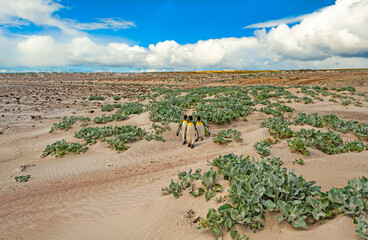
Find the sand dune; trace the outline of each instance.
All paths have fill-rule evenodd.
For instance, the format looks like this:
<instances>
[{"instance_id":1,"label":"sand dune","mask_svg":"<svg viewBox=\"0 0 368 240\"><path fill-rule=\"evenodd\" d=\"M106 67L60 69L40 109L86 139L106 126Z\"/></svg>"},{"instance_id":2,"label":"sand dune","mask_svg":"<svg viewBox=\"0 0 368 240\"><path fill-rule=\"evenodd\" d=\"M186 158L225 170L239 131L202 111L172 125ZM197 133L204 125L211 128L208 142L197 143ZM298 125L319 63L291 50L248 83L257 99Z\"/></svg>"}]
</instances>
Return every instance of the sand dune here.
<instances>
[{"instance_id":1,"label":"sand dune","mask_svg":"<svg viewBox=\"0 0 368 240\"><path fill-rule=\"evenodd\" d=\"M181 144L181 138L175 136L177 124L171 124L171 130L164 133L165 142L141 140L131 145L127 151L119 153L110 149L105 141L89 147L87 153L71 154L59 159L53 157L39 158L45 146L58 140L77 141L73 136L80 126L75 126L72 130L47 133L55 119L37 124L34 128L0 135L0 239L215 239L208 231L195 229L198 225L192 222L199 216L205 216L209 208L221 206L214 201L205 202L204 197L192 198L186 192L180 199L161 195L161 187L169 185L171 179L176 179L178 171L201 168L207 170L207 162L220 155L231 153L259 158L261 157L253 148L254 143L269 136L267 129L258 127L269 115L255 111L246 122L239 121L226 125L211 125L211 132L215 133L220 129L233 128L242 132L243 142L232 142L224 146L213 143L209 137L197 143L193 150ZM282 159L286 168L295 169L297 174L303 174L307 180L314 180L325 190L346 185L347 180L368 174L368 152L328 155L314 149L310 149L310 156L303 157L305 166L292 165L293 160L303 155L292 153L284 140L272 146L271 155ZM330 220L314 224L307 230L297 230L287 223L278 223L273 219L274 214L268 213L266 218L265 229L254 233L247 229L238 227L239 232L247 234L252 239L359 239L354 232L354 225L351 219L342 215ZM365 104L363 108L333 105L327 101L321 102L314 104L293 103L288 105L296 109L294 115L298 112L312 113L317 109L321 113L333 113L344 119L353 119L368 123L368 112ZM149 119L148 112L138 115L133 115L128 119L121 122L114 122L110 125L132 124L149 130L152 123ZM30 174L32 179L26 183L15 183L14 176ZM343 134L344 139L357 139L353 134ZM231 239L228 234L223 239ZM28 164L22 171L20 167ZM97 110L95 116L101 115ZM223 181L225 188L228 183ZM295 125L294 130L300 127Z\"/></svg>"}]
</instances>

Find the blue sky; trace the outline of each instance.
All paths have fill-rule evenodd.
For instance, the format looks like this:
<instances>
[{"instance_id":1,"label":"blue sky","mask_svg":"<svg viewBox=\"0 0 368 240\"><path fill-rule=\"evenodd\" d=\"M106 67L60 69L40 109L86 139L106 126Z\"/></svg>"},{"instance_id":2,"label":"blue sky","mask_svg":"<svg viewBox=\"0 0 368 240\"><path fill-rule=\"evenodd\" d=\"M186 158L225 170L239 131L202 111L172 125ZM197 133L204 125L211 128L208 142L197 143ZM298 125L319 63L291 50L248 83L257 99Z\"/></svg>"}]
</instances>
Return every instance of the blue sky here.
<instances>
[{"instance_id":1,"label":"blue sky","mask_svg":"<svg viewBox=\"0 0 368 240\"><path fill-rule=\"evenodd\" d=\"M59 1L43 0L18 0L18 5L7 0L0 0L2 8L0 14L0 71L46 70L85 71L105 70L112 71L156 71L224 69L280 69L367 67L368 35L357 27L364 29L364 21L368 19L368 0L338 0L268 1L212 1L208 0L196 1L147 1L140 0L128 1L64 0Z\"/></svg>"},{"instance_id":2,"label":"blue sky","mask_svg":"<svg viewBox=\"0 0 368 240\"><path fill-rule=\"evenodd\" d=\"M86 31L94 37L99 37L106 40L112 39L125 41L146 47L150 44L155 44L158 42L168 40L174 40L180 44L193 43L202 40L217 38L252 36L255 29L243 29L243 27L249 25L260 22L265 22L271 20L297 16L313 12L323 7L332 5L335 1L327 0L313 0L293 1L289 0L277 1L272 1L268 0L260 2L256 1L243 1L239 0L221 1L204 0L198 1L178 1L168 0L144 1L140 0L128 1L74 0L66 0L59 2L66 7L56 13L62 18L74 19L80 22L92 22L99 18L105 18L118 17L135 23L137 27L117 31L104 29L98 30ZM43 27L29 26L16 27L8 30L14 33L23 33L32 34L44 31Z\"/></svg>"},{"instance_id":3,"label":"blue sky","mask_svg":"<svg viewBox=\"0 0 368 240\"><path fill-rule=\"evenodd\" d=\"M61 17L76 19L81 22L87 22L92 21L96 18L120 17L126 20L135 22L138 27L119 31L111 31L101 30L91 31L88 33L96 35L122 37L129 39L142 46L146 47L150 44L154 44L161 41L170 40L174 40L180 44L191 43L206 39L249 36L253 35L253 29L243 29L243 27L254 23L263 22L270 20L302 15L307 13L311 13L323 7L333 4L335 2L330 0L293 1L289 0L277 1L262 1L262 5L257 1L243 1L239 0L225 1L199 0L191 1L174 1L170 0L164 1L159 0L153 1L143 1L139 0L131 1L62 1L71 9L65 9L59 12Z\"/></svg>"}]
</instances>

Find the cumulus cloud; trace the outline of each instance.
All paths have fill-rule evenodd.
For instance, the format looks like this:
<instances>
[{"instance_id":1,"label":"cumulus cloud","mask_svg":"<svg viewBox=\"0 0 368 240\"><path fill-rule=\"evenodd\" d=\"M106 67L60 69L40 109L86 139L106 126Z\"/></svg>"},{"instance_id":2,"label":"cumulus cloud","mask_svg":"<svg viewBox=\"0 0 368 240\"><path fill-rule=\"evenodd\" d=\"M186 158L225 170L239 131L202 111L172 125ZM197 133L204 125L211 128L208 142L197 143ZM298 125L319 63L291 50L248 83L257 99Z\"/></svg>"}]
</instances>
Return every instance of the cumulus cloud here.
<instances>
[{"instance_id":1,"label":"cumulus cloud","mask_svg":"<svg viewBox=\"0 0 368 240\"><path fill-rule=\"evenodd\" d=\"M169 40L150 45L146 48L137 45L133 46L119 42L113 42L106 44L97 44L87 34L68 35L61 39L52 36L44 35L27 36L22 38L5 37L0 30L0 52L10 48L13 52L5 59L0 57L0 67L45 67L86 66L100 68L108 68L121 67L133 69L180 70L213 69L275 69L368 67L368 32L365 27L368 20L368 0L337 0L335 4L310 14L291 19L284 19L249 25L258 28L253 37L211 39L197 42L193 44L179 44L175 41ZM48 20L50 25L57 26L64 31L61 25L69 29L70 21L60 20L52 14L63 6L53 2L42 0L35 0L29 2L46 2L48 7L38 10L33 13L8 13L16 10L0 10L0 22L7 18L10 23L14 15L19 19L38 23L41 18ZM89 30L101 28L119 29L126 27L135 27L134 23L128 22L122 19L100 19L96 22L88 24L74 22L74 30ZM38 11L44 12L43 17L38 15ZM286 24L300 22L292 26ZM8 47L2 48L2 43Z\"/></svg>"},{"instance_id":2,"label":"cumulus cloud","mask_svg":"<svg viewBox=\"0 0 368 240\"><path fill-rule=\"evenodd\" d=\"M97 22L85 23L81 23L77 21L68 19L62 19L54 13L65 7L60 4L52 0L18 0L14 1L4 0L0 0L0 25L7 26L17 26L28 25L32 23L39 26L50 26L58 28L68 34L79 34L78 30L112 29L117 30L130 28L136 26L133 22L125 20L121 18L99 18Z\"/></svg>"},{"instance_id":3,"label":"cumulus cloud","mask_svg":"<svg viewBox=\"0 0 368 240\"><path fill-rule=\"evenodd\" d=\"M327 7L321 10L307 16L298 24L290 27L284 23L272 29L268 32L260 32L259 38L270 51L276 51L281 57L302 60L308 60L323 59L332 56L345 56L347 57L366 56L368 52L368 33L364 27L368 20L368 0L337 0L335 5Z\"/></svg>"}]
</instances>

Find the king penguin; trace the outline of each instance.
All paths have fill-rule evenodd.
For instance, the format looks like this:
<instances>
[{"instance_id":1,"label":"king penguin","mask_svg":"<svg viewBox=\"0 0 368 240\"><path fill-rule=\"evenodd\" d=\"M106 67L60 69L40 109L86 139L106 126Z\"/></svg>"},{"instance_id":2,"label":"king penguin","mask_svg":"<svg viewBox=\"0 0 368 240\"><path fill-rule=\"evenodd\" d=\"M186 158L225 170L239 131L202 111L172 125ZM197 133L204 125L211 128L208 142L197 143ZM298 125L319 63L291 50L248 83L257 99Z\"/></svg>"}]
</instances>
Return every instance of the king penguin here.
<instances>
[{"instance_id":1,"label":"king penguin","mask_svg":"<svg viewBox=\"0 0 368 240\"><path fill-rule=\"evenodd\" d=\"M196 128L196 127L193 122L192 123L193 117L191 116L189 116L189 122L186 131L186 138L188 142L188 147L194 148L194 144L195 142L198 138L198 132Z\"/></svg>"},{"instance_id":2,"label":"king penguin","mask_svg":"<svg viewBox=\"0 0 368 240\"><path fill-rule=\"evenodd\" d=\"M199 116L197 116L197 121L196 126L198 133L198 138L201 138L199 139L204 140L205 132L205 128L207 129L208 133L210 133L209 129L207 125L205 123L201 122L201 117Z\"/></svg>"},{"instance_id":3,"label":"king penguin","mask_svg":"<svg viewBox=\"0 0 368 240\"><path fill-rule=\"evenodd\" d=\"M184 115L184 120L183 120L181 124L180 122L179 128L177 130L176 134L178 137L180 130L182 130L182 137L183 145L187 143L186 138L186 130L188 125L187 116L188 115Z\"/></svg>"}]
</instances>

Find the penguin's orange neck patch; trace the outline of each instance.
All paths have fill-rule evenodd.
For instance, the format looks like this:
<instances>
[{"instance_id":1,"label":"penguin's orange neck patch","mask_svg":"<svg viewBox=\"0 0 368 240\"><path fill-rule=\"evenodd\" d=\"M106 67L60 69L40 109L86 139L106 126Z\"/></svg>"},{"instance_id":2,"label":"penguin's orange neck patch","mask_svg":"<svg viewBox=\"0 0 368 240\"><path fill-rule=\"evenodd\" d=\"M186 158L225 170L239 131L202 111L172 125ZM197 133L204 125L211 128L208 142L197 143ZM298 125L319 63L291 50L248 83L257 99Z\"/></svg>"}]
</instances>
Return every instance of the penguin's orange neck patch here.
<instances>
[{"instance_id":1,"label":"penguin's orange neck patch","mask_svg":"<svg viewBox=\"0 0 368 240\"><path fill-rule=\"evenodd\" d=\"M183 120L183 123L187 123L187 120Z\"/></svg>"},{"instance_id":2,"label":"penguin's orange neck patch","mask_svg":"<svg viewBox=\"0 0 368 240\"><path fill-rule=\"evenodd\" d=\"M187 124L190 126L194 126L194 125L191 121Z\"/></svg>"},{"instance_id":3,"label":"penguin's orange neck patch","mask_svg":"<svg viewBox=\"0 0 368 240\"><path fill-rule=\"evenodd\" d=\"M201 125L204 124L200 121L197 122L198 125Z\"/></svg>"}]
</instances>

